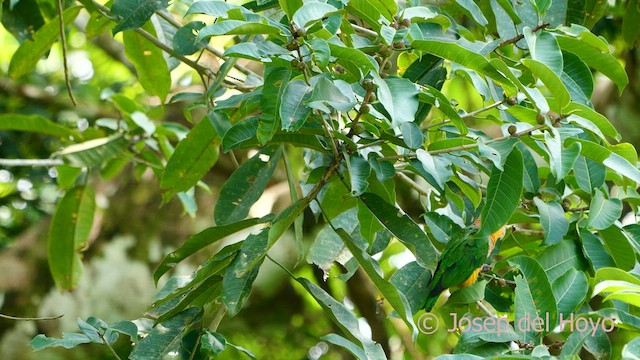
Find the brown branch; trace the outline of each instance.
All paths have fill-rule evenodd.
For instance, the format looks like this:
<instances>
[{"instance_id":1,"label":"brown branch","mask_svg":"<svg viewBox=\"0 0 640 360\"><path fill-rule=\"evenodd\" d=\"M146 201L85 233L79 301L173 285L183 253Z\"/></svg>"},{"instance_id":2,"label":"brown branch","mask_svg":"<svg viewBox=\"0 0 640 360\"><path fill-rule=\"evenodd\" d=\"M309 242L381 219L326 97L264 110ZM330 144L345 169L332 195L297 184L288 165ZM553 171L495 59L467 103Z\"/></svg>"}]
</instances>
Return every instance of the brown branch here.
<instances>
[{"instance_id":1,"label":"brown branch","mask_svg":"<svg viewBox=\"0 0 640 360\"><path fill-rule=\"evenodd\" d=\"M78 104L74 96L70 82L69 76L67 56L67 47L65 29L65 25L63 15L63 5L62 0L57 0L57 7L60 24L59 30L60 32L62 52L63 62L64 76L65 82L69 96L74 107Z\"/></svg>"},{"instance_id":2,"label":"brown branch","mask_svg":"<svg viewBox=\"0 0 640 360\"><path fill-rule=\"evenodd\" d=\"M521 34L520 34L512 38L504 41L500 43L498 47L503 47L510 44L514 44L523 39L525 35ZM531 29L533 33L539 30L544 29L550 25L549 23L543 23Z\"/></svg>"},{"instance_id":3,"label":"brown branch","mask_svg":"<svg viewBox=\"0 0 640 360\"><path fill-rule=\"evenodd\" d=\"M7 320L26 321L44 321L55 320L60 318L64 316L63 314L57 316L47 317L18 317L4 314L0 313L0 318L9 319Z\"/></svg>"}]
</instances>

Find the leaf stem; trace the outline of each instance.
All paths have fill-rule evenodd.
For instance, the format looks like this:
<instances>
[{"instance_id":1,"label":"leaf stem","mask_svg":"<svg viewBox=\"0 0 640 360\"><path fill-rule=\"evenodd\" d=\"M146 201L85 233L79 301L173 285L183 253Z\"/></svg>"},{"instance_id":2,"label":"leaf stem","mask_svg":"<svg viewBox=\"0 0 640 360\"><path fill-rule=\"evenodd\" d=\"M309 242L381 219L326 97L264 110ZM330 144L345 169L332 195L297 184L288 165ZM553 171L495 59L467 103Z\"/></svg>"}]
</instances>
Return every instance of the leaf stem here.
<instances>
[{"instance_id":1,"label":"leaf stem","mask_svg":"<svg viewBox=\"0 0 640 360\"><path fill-rule=\"evenodd\" d=\"M44 167L57 166L64 165L63 160L57 159L6 159L0 158L0 166L15 167L27 166Z\"/></svg>"},{"instance_id":2,"label":"leaf stem","mask_svg":"<svg viewBox=\"0 0 640 360\"><path fill-rule=\"evenodd\" d=\"M499 44L498 48L503 47L510 44L514 44L523 39L525 35L521 34L519 34L513 38L504 41ZM531 29L532 32L535 32L539 30L544 29L550 25L549 23L543 23Z\"/></svg>"},{"instance_id":3,"label":"leaf stem","mask_svg":"<svg viewBox=\"0 0 640 360\"><path fill-rule=\"evenodd\" d=\"M77 107L77 102L73 93L69 77L68 65L67 56L67 46L65 29L65 25L63 15L63 4L62 0L57 0L57 5L60 24L60 32L62 52L64 74L65 82L70 99L74 107Z\"/></svg>"},{"instance_id":4,"label":"leaf stem","mask_svg":"<svg viewBox=\"0 0 640 360\"><path fill-rule=\"evenodd\" d=\"M116 359L121 360L122 360L120 357L107 340L104 333L98 332L99 337L103 340L104 343Z\"/></svg>"},{"instance_id":5,"label":"leaf stem","mask_svg":"<svg viewBox=\"0 0 640 360\"><path fill-rule=\"evenodd\" d=\"M429 197L429 192L420 187L418 184L409 177L403 173L401 172L397 172L396 175L397 177L411 188L418 192L419 194L424 196Z\"/></svg>"}]
</instances>

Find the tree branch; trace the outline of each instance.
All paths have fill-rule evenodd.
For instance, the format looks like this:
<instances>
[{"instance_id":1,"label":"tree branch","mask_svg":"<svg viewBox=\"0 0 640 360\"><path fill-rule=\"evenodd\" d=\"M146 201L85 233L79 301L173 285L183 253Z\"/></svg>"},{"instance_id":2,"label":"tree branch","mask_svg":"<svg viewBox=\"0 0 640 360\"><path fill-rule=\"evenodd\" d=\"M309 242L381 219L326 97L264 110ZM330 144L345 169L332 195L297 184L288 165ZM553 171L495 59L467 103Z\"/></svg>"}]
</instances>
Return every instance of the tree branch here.
<instances>
[{"instance_id":1,"label":"tree branch","mask_svg":"<svg viewBox=\"0 0 640 360\"><path fill-rule=\"evenodd\" d=\"M515 37L504 41L500 43L498 47L503 47L510 44L514 44L523 39L525 35L521 34L520 34ZM531 29L532 33L545 28L549 26L551 24L547 23L543 23Z\"/></svg>"},{"instance_id":2,"label":"tree branch","mask_svg":"<svg viewBox=\"0 0 640 360\"><path fill-rule=\"evenodd\" d=\"M59 166L64 164L63 160L57 159L6 159L0 158L0 166L15 167L27 166L44 167Z\"/></svg>"}]
</instances>

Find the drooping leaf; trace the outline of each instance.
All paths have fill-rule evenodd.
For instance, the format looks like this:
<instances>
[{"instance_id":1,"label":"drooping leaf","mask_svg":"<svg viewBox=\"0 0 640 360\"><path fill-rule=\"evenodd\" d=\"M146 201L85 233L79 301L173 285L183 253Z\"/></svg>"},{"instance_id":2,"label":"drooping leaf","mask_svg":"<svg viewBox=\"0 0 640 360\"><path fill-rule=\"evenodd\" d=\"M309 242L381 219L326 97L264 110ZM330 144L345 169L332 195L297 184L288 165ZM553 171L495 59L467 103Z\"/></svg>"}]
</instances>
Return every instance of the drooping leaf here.
<instances>
[{"instance_id":1,"label":"drooping leaf","mask_svg":"<svg viewBox=\"0 0 640 360\"><path fill-rule=\"evenodd\" d=\"M311 112L311 109L305 103L311 98L311 89L303 80L294 80L287 84L282 96L283 98L278 112L282 122L282 129L293 131L300 129L307 119Z\"/></svg>"},{"instance_id":2,"label":"drooping leaf","mask_svg":"<svg viewBox=\"0 0 640 360\"><path fill-rule=\"evenodd\" d=\"M615 262L607 252L600 238L584 228L580 228L579 233L584 251L588 261L591 263L592 267L595 271L605 267L615 267Z\"/></svg>"},{"instance_id":3,"label":"drooping leaf","mask_svg":"<svg viewBox=\"0 0 640 360\"><path fill-rule=\"evenodd\" d=\"M58 289L72 290L76 287L82 274L81 252L87 248L87 241L93 224L95 205L94 193L90 187L78 186L68 191L60 201L57 207L51 222L48 241L48 257L50 270Z\"/></svg>"},{"instance_id":4,"label":"drooping leaf","mask_svg":"<svg viewBox=\"0 0 640 360\"><path fill-rule=\"evenodd\" d=\"M417 224L409 217L394 206L388 203L377 195L370 193L363 193L360 198L381 223L386 228L402 242L412 250L421 266L431 270L435 269L436 261L436 250L427 236Z\"/></svg>"},{"instance_id":5,"label":"drooping leaf","mask_svg":"<svg viewBox=\"0 0 640 360\"><path fill-rule=\"evenodd\" d=\"M59 157L71 165L78 166L96 167L102 164L116 156L124 153L129 142L122 134L116 134L109 137L91 140L81 143L70 145L59 151L53 154L53 156Z\"/></svg>"},{"instance_id":6,"label":"drooping leaf","mask_svg":"<svg viewBox=\"0 0 640 360\"><path fill-rule=\"evenodd\" d=\"M114 27L112 31L114 35L118 32L142 27L150 18L154 14L156 10L160 10L165 9L168 5L168 0L114 0L111 10L111 14L119 19L118 24Z\"/></svg>"},{"instance_id":7,"label":"drooping leaf","mask_svg":"<svg viewBox=\"0 0 640 360\"><path fill-rule=\"evenodd\" d=\"M91 343L91 339L87 335L78 333L63 333L62 339L50 338L42 334L37 335L29 344L35 351L43 350L43 349L55 347L63 347L67 349L71 349L79 345L84 344Z\"/></svg>"},{"instance_id":8,"label":"drooping leaf","mask_svg":"<svg viewBox=\"0 0 640 360\"><path fill-rule=\"evenodd\" d=\"M157 283L161 276L174 267L181 261L207 246L225 237L254 225L261 223L261 219L254 218L245 220L232 224L221 226L211 227L191 236L176 250L166 255L154 273L154 279Z\"/></svg>"},{"instance_id":9,"label":"drooping leaf","mask_svg":"<svg viewBox=\"0 0 640 360\"><path fill-rule=\"evenodd\" d=\"M42 116L38 115L8 114L0 114L0 130L5 130L24 131L35 132L53 136L62 137L77 136L78 132L58 124Z\"/></svg>"},{"instance_id":10,"label":"drooping leaf","mask_svg":"<svg viewBox=\"0 0 640 360\"><path fill-rule=\"evenodd\" d=\"M168 67L163 55L162 50L141 35L132 30L123 32L124 47L127 58L131 61L135 68L142 87L150 93L159 97L163 103L171 88L171 78ZM154 35L155 33L153 26L148 25L143 28ZM147 0L138 0L145 3L155 3L159 0L145 1ZM126 2L132 0L122 0Z\"/></svg>"},{"instance_id":11,"label":"drooping leaf","mask_svg":"<svg viewBox=\"0 0 640 360\"><path fill-rule=\"evenodd\" d=\"M60 19L57 17L39 28L32 36L33 40L28 39L23 42L13 55L10 62L8 72L13 78L19 78L32 72L35 68L38 62L49 50L60 34ZM64 11L63 16L64 24L68 25L76 18L82 7L78 6L72 6Z\"/></svg>"},{"instance_id":12,"label":"drooping leaf","mask_svg":"<svg viewBox=\"0 0 640 360\"><path fill-rule=\"evenodd\" d=\"M202 308L191 307L185 310L171 318L155 326L148 335L140 340L134 347L129 357L132 360L159 360L164 359L167 354L178 349L183 335L190 326L201 319L202 315Z\"/></svg>"},{"instance_id":13,"label":"drooping leaf","mask_svg":"<svg viewBox=\"0 0 640 360\"><path fill-rule=\"evenodd\" d=\"M564 215L564 211L561 205L557 201L545 202L537 197L534 200L540 216L540 221L545 233L544 243L547 245L552 245L560 242L569 229L569 223Z\"/></svg>"},{"instance_id":14,"label":"drooping leaf","mask_svg":"<svg viewBox=\"0 0 640 360\"><path fill-rule=\"evenodd\" d=\"M601 229L599 233L604 241L604 245L615 262L618 268L629 271L634 267L636 260L635 252L626 235L622 230L615 225L612 225L605 229Z\"/></svg>"},{"instance_id":15,"label":"drooping leaf","mask_svg":"<svg viewBox=\"0 0 640 360\"><path fill-rule=\"evenodd\" d=\"M270 140L278 129L281 128L280 113L284 98L283 97L291 76L291 70L284 68L275 68L269 72L265 79L265 83L260 100L262 112L258 125L257 134L257 139L263 144Z\"/></svg>"},{"instance_id":16,"label":"drooping leaf","mask_svg":"<svg viewBox=\"0 0 640 360\"><path fill-rule=\"evenodd\" d=\"M174 152L168 161L160 183L161 188L169 190L174 193L185 191L195 186L216 162L219 154L219 137L209 117L205 117L197 124L193 128L186 137L177 146Z\"/></svg>"},{"instance_id":17,"label":"drooping leaf","mask_svg":"<svg viewBox=\"0 0 640 360\"><path fill-rule=\"evenodd\" d=\"M481 214L481 231L487 234L493 234L505 225L519 204L523 186L523 174L524 174L522 153L515 147L507 158L504 165L504 171L500 171L498 168L494 167L487 187L487 198Z\"/></svg>"},{"instance_id":18,"label":"drooping leaf","mask_svg":"<svg viewBox=\"0 0 640 360\"><path fill-rule=\"evenodd\" d=\"M551 284L558 307L558 315L565 319L567 319L581 304L585 299L587 292L589 288L587 278L584 272L578 271L571 267L566 273L558 278Z\"/></svg>"},{"instance_id":19,"label":"drooping leaf","mask_svg":"<svg viewBox=\"0 0 640 360\"><path fill-rule=\"evenodd\" d=\"M582 144L581 155L596 162L604 165L611 169L636 182L640 182L640 170L623 157L606 148L591 141L575 139L566 139L565 144L569 145L574 142L578 142Z\"/></svg>"},{"instance_id":20,"label":"drooping leaf","mask_svg":"<svg viewBox=\"0 0 640 360\"><path fill-rule=\"evenodd\" d=\"M527 316L544 318L548 328L541 332L531 328L521 328L516 325L516 332L520 333L523 340L528 342L540 337L546 332L552 331L556 324L558 317L558 306L548 278L543 269L538 262L531 258L526 256L520 256L507 260L510 264L519 268L523 275L515 277L516 284L515 297L515 319L519 320Z\"/></svg>"},{"instance_id":21,"label":"drooping leaf","mask_svg":"<svg viewBox=\"0 0 640 360\"><path fill-rule=\"evenodd\" d=\"M622 204L620 200L615 198L606 199L601 191L596 191L590 205L588 222L590 227L599 230L605 229L611 226L616 220L620 218L622 211Z\"/></svg>"},{"instance_id":22,"label":"drooping leaf","mask_svg":"<svg viewBox=\"0 0 640 360\"><path fill-rule=\"evenodd\" d=\"M300 28L304 28L308 26L308 24L326 17L330 15L339 11L338 9L331 5L326 3L318 2L309 2L304 4L299 8L296 11L292 18L294 24L295 24Z\"/></svg>"},{"instance_id":23,"label":"drooping leaf","mask_svg":"<svg viewBox=\"0 0 640 360\"><path fill-rule=\"evenodd\" d=\"M243 219L247 216L252 205L260 198L272 176L279 162L282 152L282 148L273 146L265 148L244 163L231 174L220 189L220 196L215 206L214 217L217 225L227 225Z\"/></svg>"}]
</instances>

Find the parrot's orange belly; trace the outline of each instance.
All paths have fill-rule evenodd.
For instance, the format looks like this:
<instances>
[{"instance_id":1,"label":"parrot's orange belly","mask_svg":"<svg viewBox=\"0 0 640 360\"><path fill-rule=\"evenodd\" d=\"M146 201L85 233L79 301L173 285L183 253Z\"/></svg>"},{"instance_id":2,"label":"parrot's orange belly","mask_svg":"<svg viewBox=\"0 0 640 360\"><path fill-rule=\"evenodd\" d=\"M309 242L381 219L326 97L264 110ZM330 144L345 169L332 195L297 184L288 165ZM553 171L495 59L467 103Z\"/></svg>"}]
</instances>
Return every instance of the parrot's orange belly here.
<instances>
[{"instance_id":1,"label":"parrot's orange belly","mask_svg":"<svg viewBox=\"0 0 640 360\"><path fill-rule=\"evenodd\" d=\"M478 277L481 270L481 268L479 268L475 270L474 271L469 278L457 286L461 287L464 287L469 286L475 283Z\"/></svg>"}]
</instances>

